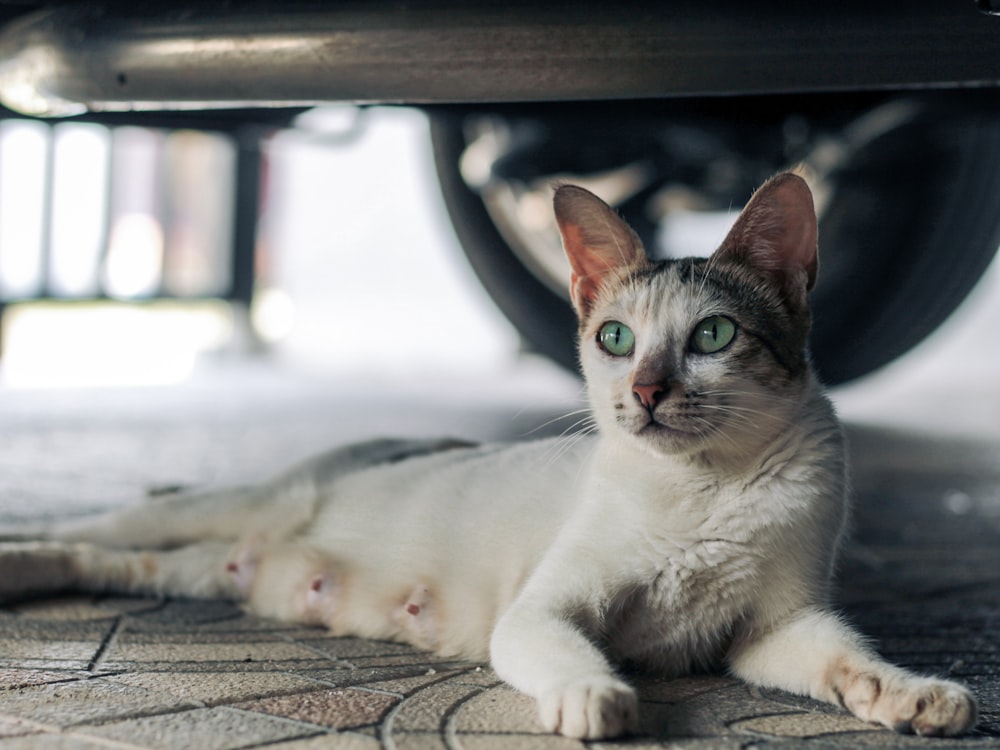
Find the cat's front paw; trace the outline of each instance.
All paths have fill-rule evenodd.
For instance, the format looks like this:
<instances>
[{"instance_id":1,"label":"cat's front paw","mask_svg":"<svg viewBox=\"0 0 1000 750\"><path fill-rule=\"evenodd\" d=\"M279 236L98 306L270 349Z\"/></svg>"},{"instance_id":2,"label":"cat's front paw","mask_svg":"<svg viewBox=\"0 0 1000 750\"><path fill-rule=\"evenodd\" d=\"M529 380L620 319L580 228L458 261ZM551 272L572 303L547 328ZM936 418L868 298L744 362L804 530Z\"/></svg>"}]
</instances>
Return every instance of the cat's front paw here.
<instances>
[{"instance_id":1,"label":"cat's front paw","mask_svg":"<svg viewBox=\"0 0 1000 750\"><path fill-rule=\"evenodd\" d=\"M960 685L949 681L919 678L907 681L895 688L888 690L884 696L885 704L878 713L881 722L902 733L913 733L924 736L952 736L964 733L977 722L977 705L970 692Z\"/></svg>"},{"instance_id":2,"label":"cat's front paw","mask_svg":"<svg viewBox=\"0 0 1000 750\"><path fill-rule=\"evenodd\" d=\"M629 685L611 676L598 676L569 682L547 691L539 697L540 719L547 730L578 739L596 739L616 737L636 729L638 717L638 701L635 691Z\"/></svg>"}]
</instances>

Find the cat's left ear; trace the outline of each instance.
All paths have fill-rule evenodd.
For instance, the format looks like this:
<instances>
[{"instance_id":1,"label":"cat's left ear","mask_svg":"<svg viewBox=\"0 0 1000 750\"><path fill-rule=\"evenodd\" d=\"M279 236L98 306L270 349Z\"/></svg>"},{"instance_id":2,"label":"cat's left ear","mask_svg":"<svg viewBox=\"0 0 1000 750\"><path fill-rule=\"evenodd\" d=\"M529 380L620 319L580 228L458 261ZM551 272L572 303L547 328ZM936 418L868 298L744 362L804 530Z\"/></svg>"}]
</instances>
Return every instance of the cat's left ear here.
<instances>
[{"instance_id":1,"label":"cat's left ear","mask_svg":"<svg viewBox=\"0 0 1000 750\"><path fill-rule=\"evenodd\" d=\"M776 282L791 299L805 301L805 294L815 283L818 267L817 241L818 227L811 191L803 178L791 173L784 173L773 177L755 192L717 252L721 257L728 257L748 265L764 276Z\"/></svg>"},{"instance_id":2,"label":"cat's left ear","mask_svg":"<svg viewBox=\"0 0 1000 750\"><path fill-rule=\"evenodd\" d=\"M605 202L585 189L571 185L562 185L555 191L554 209L564 248L572 269L570 292L574 305L581 319L588 313L600 287L607 277L620 270L641 266L649 263L641 242L633 230Z\"/></svg>"}]
</instances>

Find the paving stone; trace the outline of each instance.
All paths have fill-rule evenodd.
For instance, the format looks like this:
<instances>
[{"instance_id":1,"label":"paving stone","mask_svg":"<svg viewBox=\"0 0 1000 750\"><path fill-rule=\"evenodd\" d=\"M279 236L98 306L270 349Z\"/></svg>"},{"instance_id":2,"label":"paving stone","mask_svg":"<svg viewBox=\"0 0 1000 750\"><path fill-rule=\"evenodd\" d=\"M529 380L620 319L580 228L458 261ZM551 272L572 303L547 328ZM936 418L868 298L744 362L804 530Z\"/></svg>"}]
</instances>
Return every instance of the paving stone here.
<instances>
[{"instance_id":1,"label":"paving stone","mask_svg":"<svg viewBox=\"0 0 1000 750\"><path fill-rule=\"evenodd\" d=\"M163 661L139 663L127 662L102 662L99 669L95 671L101 674L115 674L138 670L159 673L179 672L228 673L292 673L306 676L312 671L321 671L326 664L324 660L306 659L294 659L278 661L246 661L242 659L235 661L198 661L194 662L178 661Z\"/></svg>"},{"instance_id":2,"label":"paving stone","mask_svg":"<svg viewBox=\"0 0 1000 750\"><path fill-rule=\"evenodd\" d=\"M37 733L38 730L16 720L0 717L0 738L6 739L8 738L33 734Z\"/></svg>"},{"instance_id":3,"label":"paving stone","mask_svg":"<svg viewBox=\"0 0 1000 750\"><path fill-rule=\"evenodd\" d=\"M548 735L543 736L533 735L487 734L462 734L454 739L455 747L465 750L508 750L513 747L523 750L583 750L586 746L582 742L563 737Z\"/></svg>"},{"instance_id":4,"label":"paving stone","mask_svg":"<svg viewBox=\"0 0 1000 750\"><path fill-rule=\"evenodd\" d=\"M176 697L161 692L107 682L100 678L95 679L29 687L0 693L0 714L29 720L56 727L63 727L155 713L195 704L181 702L179 707Z\"/></svg>"},{"instance_id":5,"label":"paving stone","mask_svg":"<svg viewBox=\"0 0 1000 750\"><path fill-rule=\"evenodd\" d=\"M250 642L259 643L285 643L294 642L273 632L254 629L221 631L208 629L204 626L135 631L130 625L131 620L126 620L126 624L121 628L116 640L118 646L146 645L151 644L196 644L200 645L217 644L238 644Z\"/></svg>"},{"instance_id":6,"label":"paving stone","mask_svg":"<svg viewBox=\"0 0 1000 750\"><path fill-rule=\"evenodd\" d=\"M244 614L240 606L234 602L219 600L168 599L159 601L158 606L150 606L147 610L134 613L129 624L131 630L170 628L174 629L195 627L210 630L214 628L229 629L243 619ZM257 628L262 621L255 620L252 624ZM158 600L145 599L151 605Z\"/></svg>"},{"instance_id":7,"label":"paving stone","mask_svg":"<svg viewBox=\"0 0 1000 750\"><path fill-rule=\"evenodd\" d=\"M11 668L39 669L86 670L100 649L101 641L81 641L36 640L28 638L0 638L0 666Z\"/></svg>"},{"instance_id":8,"label":"paving stone","mask_svg":"<svg viewBox=\"0 0 1000 750\"><path fill-rule=\"evenodd\" d=\"M640 707L640 725L644 733L663 738L725 736L733 734L728 725L735 721L762 714L787 712L781 704L752 695L746 686L738 684L696 694L677 703L643 703Z\"/></svg>"},{"instance_id":9,"label":"paving stone","mask_svg":"<svg viewBox=\"0 0 1000 750\"><path fill-rule=\"evenodd\" d=\"M621 740L593 742L588 745L593 750L753 750L758 747L765 747L770 748L770 744L759 746L743 737L719 737L697 738L687 737L663 740L654 740L642 737L629 737Z\"/></svg>"},{"instance_id":10,"label":"paving stone","mask_svg":"<svg viewBox=\"0 0 1000 750\"><path fill-rule=\"evenodd\" d=\"M453 746L446 742L442 736L436 733L430 732L409 732L392 736L392 744L399 750L454 750Z\"/></svg>"},{"instance_id":11,"label":"paving stone","mask_svg":"<svg viewBox=\"0 0 1000 750\"><path fill-rule=\"evenodd\" d=\"M370 668L417 665L427 670L440 671L446 669L456 669L473 667L477 665L466 661L440 657L424 652L414 652L398 655L385 655L366 657L352 657L341 660L359 669Z\"/></svg>"},{"instance_id":12,"label":"paving stone","mask_svg":"<svg viewBox=\"0 0 1000 750\"><path fill-rule=\"evenodd\" d=\"M113 663L188 662L276 662L306 659L316 656L310 650L298 645L279 641L266 642L226 643L116 643L107 651L106 662Z\"/></svg>"},{"instance_id":13,"label":"paving stone","mask_svg":"<svg viewBox=\"0 0 1000 750\"><path fill-rule=\"evenodd\" d=\"M306 739L283 742L267 746L269 750L382 750L382 743L375 738L352 732L343 732L331 735L322 735Z\"/></svg>"},{"instance_id":14,"label":"paving stone","mask_svg":"<svg viewBox=\"0 0 1000 750\"><path fill-rule=\"evenodd\" d=\"M78 736L57 734L48 734L44 733L10 739L4 739L3 744L4 750L109 750L108 745L103 742Z\"/></svg>"},{"instance_id":15,"label":"paving stone","mask_svg":"<svg viewBox=\"0 0 1000 750\"><path fill-rule=\"evenodd\" d=\"M125 742L135 746L154 748L161 750L227 750L265 744L295 738L304 738L321 732L318 728L259 713L238 710L226 707L214 707L146 717L95 726L77 728L77 734Z\"/></svg>"},{"instance_id":16,"label":"paving stone","mask_svg":"<svg viewBox=\"0 0 1000 750\"><path fill-rule=\"evenodd\" d=\"M454 712L463 702L483 691L479 686L471 686L447 681L433 684L404 699L397 709L386 722L386 731L394 735L399 732L435 732L442 731L445 718Z\"/></svg>"},{"instance_id":17,"label":"paving stone","mask_svg":"<svg viewBox=\"0 0 1000 750\"><path fill-rule=\"evenodd\" d=\"M811 698L807 696L797 695L780 689L764 688L749 685L746 689L751 699L758 698L764 701L763 705L770 707L779 707L770 713L783 713L804 712L817 714L821 713L845 716L849 715L846 711L838 706Z\"/></svg>"},{"instance_id":18,"label":"paving stone","mask_svg":"<svg viewBox=\"0 0 1000 750\"><path fill-rule=\"evenodd\" d=\"M492 668L477 666L477 667L465 670L456 676L456 681L463 684L474 685L485 687L494 687L503 683Z\"/></svg>"},{"instance_id":19,"label":"paving stone","mask_svg":"<svg viewBox=\"0 0 1000 750\"><path fill-rule=\"evenodd\" d=\"M358 689L325 689L283 696L278 696L237 704L241 708L339 729L354 729L378 724L401 699L395 696Z\"/></svg>"},{"instance_id":20,"label":"paving stone","mask_svg":"<svg viewBox=\"0 0 1000 750\"><path fill-rule=\"evenodd\" d=\"M155 690L171 694L181 700L212 706L286 694L306 692L317 688L316 682L296 675L278 672L250 673L205 671L201 672L138 672L111 676L102 678L107 682Z\"/></svg>"},{"instance_id":21,"label":"paving stone","mask_svg":"<svg viewBox=\"0 0 1000 750\"><path fill-rule=\"evenodd\" d=\"M92 660L74 660L40 659L25 658L7 659L0 657L0 667L9 668L35 670L52 670L83 671L89 668ZM0 641L0 651L4 644Z\"/></svg>"},{"instance_id":22,"label":"paving stone","mask_svg":"<svg viewBox=\"0 0 1000 750\"><path fill-rule=\"evenodd\" d=\"M163 609L166 603L163 598L132 596L102 596L94 600L94 605L116 615L127 615L138 616Z\"/></svg>"},{"instance_id":23,"label":"paving stone","mask_svg":"<svg viewBox=\"0 0 1000 750\"><path fill-rule=\"evenodd\" d=\"M778 736L804 738L851 732L880 731L877 727L849 715L840 715L809 713L793 713L789 714L778 714L754 717L734 722L730 725L730 729L737 732L747 732Z\"/></svg>"},{"instance_id":24,"label":"paving stone","mask_svg":"<svg viewBox=\"0 0 1000 750\"><path fill-rule=\"evenodd\" d=\"M547 734L538 720L538 711L534 700L505 685L501 685L473 695L458 706L450 721L456 733L520 734Z\"/></svg>"},{"instance_id":25,"label":"paving stone","mask_svg":"<svg viewBox=\"0 0 1000 750\"><path fill-rule=\"evenodd\" d=\"M711 675L673 678L665 679L652 676L644 675L631 680L639 694L641 701L674 703L683 701L695 696L739 685L739 681L731 678Z\"/></svg>"},{"instance_id":26,"label":"paving stone","mask_svg":"<svg viewBox=\"0 0 1000 750\"><path fill-rule=\"evenodd\" d=\"M52 616L43 617L24 617L20 615L0 622L0 640L25 640L48 641L85 642L93 641L99 644L105 640L115 627L115 618L109 618L86 620L74 620L69 617L60 617L56 614L58 607L51 609Z\"/></svg>"},{"instance_id":27,"label":"paving stone","mask_svg":"<svg viewBox=\"0 0 1000 750\"><path fill-rule=\"evenodd\" d=\"M80 672L58 672L42 670L7 668L0 668L0 691L38 685L60 682L65 682L80 679L85 674ZM4 693L0 692L0 700Z\"/></svg>"},{"instance_id":28,"label":"paving stone","mask_svg":"<svg viewBox=\"0 0 1000 750\"><path fill-rule=\"evenodd\" d=\"M469 672L465 670L448 670L441 672L435 672L421 671L417 676L402 677L372 681L356 682L372 690L382 691L403 696L408 696L430 685L448 680L452 680L465 684L481 684L466 678Z\"/></svg>"},{"instance_id":29,"label":"paving stone","mask_svg":"<svg viewBox=\"0 0 1000 750\"><path fill-rule=\"evenodd\" d=\"M747 735L743 735L744 741L743 747L754 750L862 750L868 748L875 750L962 750L994 750L998 747L995 739L985 744L967 738L953 739L931 738L902 735L887 731L879 732L845 733L814 738L758 738L750 741Z\"/></svg>"},{"instance_id":30,"label":"paving stone","mask_svg":"<svg viewBox=\"0 0 1000 750\"><path fill-rule=\"evenodd\" d=\"M442 677L461 673L469 670L468 666L458 669L441 669L423 664L408 664L377 667L363 667L343 666L330 669L320 662L313 662L304 670L297 670L298 674L322 681L333 686L342 686L361 685L393 691L392 684L398 680L407 685L409 680L415 685L439 683Z\"/></svg>"},{"instance_id":31,"label":"paving stone","mask_svg":"<svg viewBox=\"0 0 1000 750\"><path fill-rule=\"evenodd\" d=\"M350 660L364 657L372 659L396 657L421 661L428 659L435 660L433 656L407 645L388 641L372 641L349 637L317 637L313 636L298 641L310 646L323 653L329 654L333 658L344 660Z\"/></svg>"}]
</instances>

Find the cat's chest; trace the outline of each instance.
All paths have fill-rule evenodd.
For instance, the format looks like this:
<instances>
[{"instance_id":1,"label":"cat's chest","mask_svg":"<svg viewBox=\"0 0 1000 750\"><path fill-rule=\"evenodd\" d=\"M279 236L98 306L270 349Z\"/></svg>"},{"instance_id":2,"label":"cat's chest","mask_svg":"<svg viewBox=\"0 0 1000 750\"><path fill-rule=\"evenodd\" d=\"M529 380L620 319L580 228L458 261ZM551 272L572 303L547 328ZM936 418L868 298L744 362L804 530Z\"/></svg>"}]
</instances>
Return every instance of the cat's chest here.
<instances>
[{"instance_id":1,"label":"cat's chest","mask_svg":"<svg viewBox=\"0 0 1000 750\"><path fill-rule=\"evenodd\" d=\"M687 494L666 506L644 506L629 519L629 555L633 562L632 574L609 599L602 623L610 650L622 661L657 665L660 670L679 673L713 662L720 654L735 627L751 607L761 582L770 544L774 544L774 526L763 520L753 497L737 488L718 484L701 492L689 487Z\"/></svg>"},{"instance_id":2,"label":"cat's chest","mask_svg":"<svg viewBox=\"0 0 1000 750\"><path fill-rule=\"evenodd\" d=\"M650 567L642 578L625 587L614 596L605 613L604 628L610 650L622 661L656 665L660 671L682 673L695 667L708 665L719 657L736 625L751 605L760 572L757 555L743 544L720 539L706 539L683 548L677 548Z\"/></svg>"}]
</instances>

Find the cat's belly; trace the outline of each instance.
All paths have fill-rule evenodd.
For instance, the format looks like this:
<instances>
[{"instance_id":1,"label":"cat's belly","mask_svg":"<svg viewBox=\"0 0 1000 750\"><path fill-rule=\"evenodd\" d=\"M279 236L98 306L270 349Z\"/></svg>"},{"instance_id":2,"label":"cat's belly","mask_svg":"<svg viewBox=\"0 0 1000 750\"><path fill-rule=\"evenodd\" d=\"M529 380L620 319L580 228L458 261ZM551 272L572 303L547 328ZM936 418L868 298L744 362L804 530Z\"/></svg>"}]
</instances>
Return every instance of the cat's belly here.
<instances>
[{"instance_id":1,"label":"cat's belly","mask_svg":"<svg viewBox=\"0 0 1000 750\"><path fill-rule=\"evenodd\" d=\"M540 441L533 443L454 450L372 468L348 475L331 485L309 538L311 544L347 566L368 591L358 602L361 619L351 618L350 631L385 638L385 632L357 624L371 622L380 625L393 620L412 589L426 589L435 604L435 651L485 658L490 634L498 617L510 604L555 537L577 502L577 483L588 447L585 443L564 444L559 441ZM400 602L386 607L381 601Z\"/></svg>"}]
</instances>

